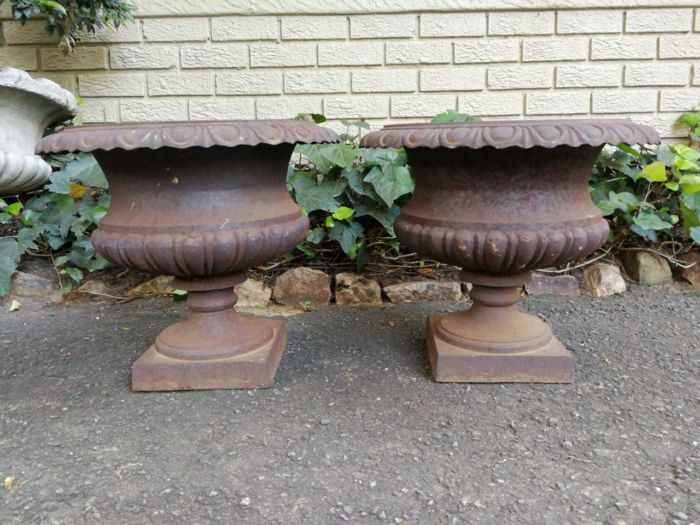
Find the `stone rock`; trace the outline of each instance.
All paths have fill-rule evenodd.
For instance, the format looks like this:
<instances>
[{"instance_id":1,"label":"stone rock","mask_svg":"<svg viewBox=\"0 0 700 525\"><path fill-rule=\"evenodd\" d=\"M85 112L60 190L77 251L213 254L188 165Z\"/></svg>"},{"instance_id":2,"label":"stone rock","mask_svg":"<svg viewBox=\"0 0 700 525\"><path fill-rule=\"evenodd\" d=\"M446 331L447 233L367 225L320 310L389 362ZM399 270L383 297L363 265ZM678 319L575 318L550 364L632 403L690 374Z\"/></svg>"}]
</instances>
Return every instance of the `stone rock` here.
<instances>
[{"instance_id":1,"label":"stone rock","mask_svg":"<svg viewBox=\"0 0 700 525\"><path fill-rule=\"evenodd\" d=\"M236 310L240 313L245 314L249 314L258 317L270 318L289 317L299 315L304 313L304 310L298 306L297 307L271 303L263 308L240 307L236 306Z\"/></svg>"},{"instance_id":2,"label":"stone rock","mask_svg":"<svg viewBox=\"0 0 700 525\"><path fill-rule=\"evenodd\" d=\"M171 293L174 291L173 284L173 276L157 276L131 289L127 295L130 297L144 297L160 295Z\"/></svg>"},{"instance_id":3,"label":"stone rock","mask_svg":"<svg viewBox=\"0 0 700 525\"><path fill-rule=\"evenodd\" d=\"M384 291L391 302L396 304L405 303L427 302L438 301L458 301L462 299L462 293L460 283L453 281L434 281L418 281L408 282L385 286Z\"/></svg>"},{"instance_id":4,"label":"stone rock","mask_svg":"<svg viewBox=\"0 0 700 525\"><path fill-rule=\"evenodd\" d=\"M382 305L381 287L377 281L363 276L348 272L336 274L335 279L336 289L335 293L336 303L343 305Z\"/></svg>"},{"instance_id":5,"label":"stone rock","mask_svg":"<svg viewBox=\"0 0 700 525\"><path fill-rule=\"evenodd\" d=\"M530 295L556 295L577 296L581 294L581 291L578 280L573 275L545 275L537 273L533 273L531 281L525 285L526 292Z\"/></svg>"},{"instance_id":6,"label":"stone rock","mask_svg":"<svg viewBox=\"0 0 700 525\"><path fill-rule=\"evenodd\" d=\"M683 256L681 260L686 264L696 263L689 268L682 268L680 272L682 278L692 284L693 288L700 288L700 253L690 253Z\"/></svg>"},{"instance_id":7,"label":"stone rock","mask_svg":"<svg viewBox=\"0 0 700 525\"><path fill-rule=\"evenodd\" d=\"M586 290L595 297L607 297L626 292L627 287L618 267L612 264L600 263L596 263L583 270L583 283Z\"/></svg>"},{"instance_id":8,"label":"stone rock","mask_svg":"<svg viewBox=\"0 0 700 525\"><path fill-rule=\"evenodd\" d=\"M273 294L274 299L279 303L290 306L308 308L315 308L329 304L331 298L330 277L322 271L302 267L289 270L277 277Z\"/></svg>"},{"instance_id":9,"label":"stone rock","mask_svg":"<svg viewBox=\"0 0 700 525\"><path fill-rule=\"evenodd\" d=\"M235 287L234 291L238 298L236 307L245 308L265 308L269 303L272 293L272 289L264 285L264 282L249 278Z\"/></svg>"},{"instance_id":10,"label":"stone rock","mask_svg":"<svg viewBox=\"0 0 700 525\"><path fill-rule=\"evenodd\" d=\"M99 279L92 279L85 282L80 286L76 290L76 292L85 294L98 295L113 295L112 291L108 285L103 281Z\"/></svg>"},{"instance_id":11,"label":"stone rock","mask_svg":"<svg viewBox=\"0 0 700 525\"><path fill-rule=\"evenodd\" d=\"M623 262L626 271L629 276L641 284L649 286L672 282L672 273L668 261L664 258L654 253L644 251L626 252Z\"/></svg>"},{"instance_id":12,"label":"stone rock","mask_svg":"<svg viewBox=\"0 0 700 525\"><path fill-rule=\"evenodd\" d=\"M13 275L10 296L21 297L29 297L52 303L61 303L63 300L63 294L56 287L53 281L36 275L18 271Z\"/></svg>"}]
</instances>

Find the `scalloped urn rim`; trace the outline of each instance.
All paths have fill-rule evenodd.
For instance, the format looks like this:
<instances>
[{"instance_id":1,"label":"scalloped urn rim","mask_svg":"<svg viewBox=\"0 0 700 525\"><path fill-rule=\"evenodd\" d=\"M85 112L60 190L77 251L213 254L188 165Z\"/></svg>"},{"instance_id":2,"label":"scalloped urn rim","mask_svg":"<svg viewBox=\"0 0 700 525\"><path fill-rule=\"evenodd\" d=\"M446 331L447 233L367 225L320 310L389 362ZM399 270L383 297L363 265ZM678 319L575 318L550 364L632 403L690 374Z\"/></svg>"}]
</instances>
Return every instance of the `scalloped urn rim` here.
<instances>
[{"instance_id":1,"label":"scalloped urn rim","mask_svg":"<svg viewBox=\"0 0 700 525\"><path fill-rule=\"evenodd\" d=\"M215 146L233 147L240 146L254 146L262 144L276 145L285 143L290 144L334 143L339 141L336 132L307 121L299 120L272 119L266 120L177 121L100 124L92 124L68 128L56 134L45 137L37 147L37 153L53 153L79 151L88 152L97 151L149 149L153 150L167 147L179 149L194 147L208 148Z\"/></svg>"},{"instance_id":2,"label":"scalloped urn rim","mask_svg":"<svg viewBox=\"0 0 700 525\"><path fill-rule=\"evenodd\" d=\"M430 148L458 148L462 147L476 149L486 147L501 149L511 147L523 148L569 146L576 147L584 145L594 146L623 143L632 144L657 144L661 141L658 132L649 126L637 124L630 120L620 119L547 119L545 120L501 120L468 122L438 123L394 124L368 134L361 141L361 147Z\"/></svg>"}]
</instances>

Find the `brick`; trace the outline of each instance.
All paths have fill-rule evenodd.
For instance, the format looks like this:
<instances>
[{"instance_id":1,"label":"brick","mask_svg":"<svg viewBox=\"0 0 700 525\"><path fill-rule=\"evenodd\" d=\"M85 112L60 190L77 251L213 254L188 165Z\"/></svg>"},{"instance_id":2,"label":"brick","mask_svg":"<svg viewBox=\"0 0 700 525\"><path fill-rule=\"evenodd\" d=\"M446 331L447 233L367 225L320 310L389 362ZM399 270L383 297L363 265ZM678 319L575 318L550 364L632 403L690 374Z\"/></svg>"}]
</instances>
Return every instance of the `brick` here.
<instances>
[{"instance_id":1,"label":"brick","mask_svg":"<svg viewBox=\"0 0 700 525\"><path fill-rule=\"evenodd\" d=\"M180 49L180 60L182 68L240 68L248 65L248 46L240 44L198 46L184 47Z\"/></svg>"},{"instance_id":2,"label":"brick","mask_svg":"<svg viewBox=\"0 0 700 525\"><path fill-rule=\"evenodd\" d=\"M520 65L511 67L493 67L488 69L488 78L487 82L490 89L512 89L535 88L547 88L552 87L553 81L553 68L549 66Z\"/></svg>"},{"instance_id":3,"label":"brick","mask_svg":"<svg viewBox=\"0 0 700 525\"><path fill-rule=\"evenodd\" d=\"M55 48L40 49L40 56L42 69L54 71L61 70L74 70L107 69L107 49L104 47L94 47L78 46L72 53L65 55L61 49Z\"/></svg>"},{"instance_id":4,"label":"brick","mask_svg":"<svg viewBox=\"0 0 700 525\"><path fill-rule=\"evenodd\" d=\"M523 61L558 61L585 60L588 56L588 39L585 37L568 37L570 38L527 39L523 41Z\"/></svg>"},{"instance_id":5,"label":"brick","mask_svg":"<svg viewBox=\"0 0 700 525\"><path fill-rule=\"evenodd\" d=\"M209 72L190 72L178 71L180 72L156 73L152 73L148 75L148 93L150 96L187 95L210 95L214 93L212 74Z\"/></svg>"},{"instance_id":6,"label":"brick","mask_svg":"<svg viewBox=\"0 0 700 525\"><path fill-rule=\"evenodd\" d=\"M460 42L455 42L455 63L484 63L507 62L517 62L520 58L520 43L518 39L479 39Z\"/></svg>"},{"instance_id":7,"label":"brick","mask_svg":"<svg viewBox=\"0 0 700 525\"><path fill-rule=\"evenodd\" d=\"M562 115L585 114L589 113L590 109L590 92L578 92L567 91L563 92L531 93L526 95L526 115Z\"/></svg>"},{"instance_id":8,"label":"brick","mask_svg":"<svg viewBox=\"0 0 700 525\"><path fill-rule=\"evenodd\" d=\"M199 41L207 41L209 38L209 20L206 18L169 18L167 19L147 19L143 20L143 36L144 40L152 42Z\"/></svg>"},{"instance_id":9,"label":"brick","mask_svg":"<svg viewBox=\"0 0 700 525\"><path fill-rule=\"evenodd\" d=\"M660 102L659 107L660 111L665 111L678 112L696 110L700 101L700 89L681 89L676 90L660 90Z\"/></svg>"},{"instance_id":10,"label":"brick","mask_svg":"<svg viewBox=\"0 0 700 525\"><path fill-rule=\"evenodd\" d=\"M416 15L410 14L406 14L398 15L376 15L354 16L350 17L350 30L351 38L391 38L414 37L417 33L417 19Z\"/></svg>"},{"instance_id":11,"label":"brick","mask_svg":"<svg viewBox=\"0 0 700 525\"><path fill-rule=\"evenodd\" d=\"M78 93L76 78L75 74L69 73L58 73L52 74L42 73L36 78L45 78L54 82L73 93Z\"/></svg>"},{"instance_id":12,"label":"brick","mask_svg":"<svg viewBox=\"0 0 700 525\"><path fill-rule=\"evenodd\" d=\"M692 27L693 13L692 9L650 9L628 10L626 16L626 24L625 28L627 32L638 33L655 33L684 32L691 31Z\"/></svg>"},{"instance_id":13,"label":"brick","mask_svg":"<svg viewBox=\"0 0 700 525\"><path fill-rule=\"evenodd\" d=\"M515 92L495 93L488 92L463 95L458 97L459 102L458 105L459 111L468 114L478 116L506 116L521 115L523 110L523 95L519 92Z\"/></svg>"},{"instance_id":14,"label":"brick","mask_svg":"<svg viewBox=\"0 0 700 525\"><path fill-rule=\"evenodd\" d=\"M312 40L335 39L345 39L348 35L348 24L347 17L343 16L295 16L293 17L283 17L281 21L281 34L283 39L292 40Z\"/></svg>"},{"instance_id":15,"label":"brick","mask_svg":"<svg viewBox=\"0 0 700 525\"><path fill-rule=\"evenodd\" d=\"M10 2L0 2L0 20L8 20L12 19L12 13L11 6Z\"/></svg>"},{"instance_id":16,"label":"brick","mask_svg":"<svg viewBox=\"0 0 700 525\"><path fill-rule=\"evenodd\" d=\"M0 47L0 64L3 66L8 66L29 71L32 71L38 69L38 57L37 50L33 47L24 47L7 46L3 47Z\"/></svg>"},{"instance_id":17,"label":"brick","mask_svg":"<svg viewBox=\"0 0 700 525\"><path fill-rule=\"evenodd\" d=\"M78 119L85 123L119 122L119 102L115 99L93 99L85 98L82 105L78 109Z\"/></svg>"},{"instance_id":18,"label":"brick","mask_svg":"<svg viewBox=\"0 0 700 525\"><path fill-rule=\"evenodd\" d=\"M700 58L700 36L681 35L683 36L662 36L659 40L659 57L663 59L684 58Z\"/></svg>"},{"instance_id":19,"label":"brick","mask_svg":"<svg viewBox=\"0 0 700 525\"><path fill-rule=\"evenodd\" d=\"M587 65L567 65L557 66L556 71L556 87L564 88L579 87L613 87L620 86L622 77L622 66L617 64L603 64Z\"/></svg>"},{"instance_id":20,"label":"brick","mask_svg":"<svg viewBox=\"0 0 700 525\"><path fill-rule=\"evenodd\" d=\"M563 10L558 12L557 17L557 32L561 34L584 34L607 33L618 33L622 32L623 24L623 11L619 10L612 10L596 9L588 11L569 11Z\"/></svg>"},{"instance_id":21,"label":"brick","mask_svg":"<svg viewBox=\"0 0 700 525\"><path fill-rule=\"evenodd\" d=\"M695 85L700 85L700 64L696 64L693 68L693 75L692 84Z\"/></svg>"},{"instance_id":22,"label":"brick","mask_svg":"<svg viewBox=\"0 0 700 525\"><path fill-rule=\"evenodd\" d=\"M488 35L524 35L551 34L554 32L555 20L554 12L540 11L535 11L531 12L489 12L488 29Z\"/></svg>"},{"instance_id":23,"label":"brick","mask_svg":"<svg viewBox=\"0 0 700 525\"><path fill-rule=\"evenodd\" d=\"M311 66L316 64L316 44L255 44L250 46L250 51L251 67L280 67L303 66Z\"/></svg>"},{"instance_id":24,"label":"brick","mask_svg":"<svg viewBox=\"0 0 700 525\"><path fill-rule=\"evenodd\" d=\"M275 40L279 38L279 30L277 18L270 16L232 16L230 17L216 17L211 19L211 28L212 40L217 41L234 41L249 40L253 41L268 40Z\"/></svg>"},{"instance_id":25,"label":"brick","mask_svg":"<svg viewBox=\"0 0 700 525\"><path fill-rule=\"evenodd\" d=\"M643 113L656 111L657 103L657 95L656 91L646 90L616 90L612 91L594 91L592 97L592 113L623 113L634 112Z\"/></svg>"},{"instance_id":26,"label":"brick","mask_svg":"<svg viewBox=\"0 0 700 525\"><path fill-rule=\"evenodd\" d=\"M177 48L173 46L142 46L114 46L110 48L111 65L112 69L167 69L176 67L177 63Z\"/></svg>"},{"instance_id":27,"label":"brick","mask_svg":"<svg viewBox=\"0 0 700 525\"><path fill-rule=\"evenodd\" d=\"M442 63L450 63L452 56L452 43L448 41L413 41L411 42L387 42L386 47L386 60L387 64L419 64Z\"/></svg>"},{"instance_id":28,"label":"brick","mask_svg":"<svg viewBox=\"0 0 700 525\"><path fill-rule=\"evenodd\" d=\"M389 99L384 96L359 96L353 97L349 96L328 97L324 99L324 113L326 117L331 118L386 118L389 114Z\"/></svg>"},{"instance_id":29,"label":"brick","mask_svg":"<svg viewBox=\"0 0 700 525\"><path fill-rule=\"evenodd\" d=\"M236 120L255 119L255 102L253 98L232 97L230 98L218 97L216 98L194 99L189 99L189 118L192 120Z\"/></svg>"},{"instance_id":30,"label":"brick","mask_svg":"<svg viewBox=\"0 0 700 525\"><path fill-rule=\"evenodd\" d=\"M96 74L82 74L78 76L79 88L79 93L81 97L127 97L132 96L141 97L146 95L146 84L144 75L140 74L126 73L100 73Z\"/></svg>"},{"instance_id":31,"label":"brick","mask_svg":"<svg viewBox=\"0 0 700 525\"><path fill-rule=\"evenodd\" d=\"M455 95L429 95L422 94L418 95L399 95L391 97L391 117L432 117L449 109L455 109L457 100Z\"/></svg>"},{"instance_id":32,"label":"brick","mask_svg":"<svg viewBox=\"0 0 700 525\"><path fill-rule=\"evenodd\" d=\"M421 37L449 37L472 36L481 36L486 34L486 15L482 13L449 13L447 14L422 14L420 18L420 33Z\"/></svg>"},{"instance_id":33,"label":"brick","mask_svg":"<svg viewBox=\"0 0 700 525\"><path fill-rule=\"evenodd\" d=\"M629 64L625 66L625 86L686 86L690 77L690 69L688 64L672 64L651 63L649 64Z\"/></svg>"},{"instance_id":34,"label":"brick","mask_svg":"<svg viewBox=\"0 0 700 525\"><path fill-rule=\"evenodd\" d=\"M609 37L593 37L591 40L591 59L596 60L631 59L641 59L654 58L656 55L656 49L657 45L655 37L639 36L611 36Z\"/></svg>"},{"instance_id":35,"label":"brick","mask_svg":"<svg viewBox=\"0 0 700 525\"><path fill-rule=\"evenodd\" d=\"M120 101L120 109L121 121L126 122L169 121L178 120L187 120L187 105L186 100L180 99L158 100L159 99L137 100Z\"/></svg>"},{"instance_id":36,"label":"brick","mask_svg":"<svg viewBox=\"0 0 700 525\"><path fill-rule=\"evenodd\" d=\"M347 43L318 43L318 62L320 66L343 65L351 66L354 65L379 65L383 63L384 53L384 48L382 42L351 42Z\"/></svg>"},{"instance_id":37,"label":"brick","mask_svg":"<svg viewBox=\"0 0 700 525\"><path fill-rule=\"evenodd\" d=\"M322 99L318 97L293 97L260 98L256 99L256 113L258 119L276 119L281 118L285 119L292 118L301 113L323 113L322 108Z\"/></svg>"},{"instance_id":38,"label":"brick","mask_svg":"<svg viewBox=\"0 0 700 525\"><path fill-rule=\"evenodd\" d=\"M453 66L448 68L433 68L421 70L420 77L420 91L458 91L481 90L485 87L486 68L479 66Z\"/></svg>"},{"instance_id":39,"label":"brick","mask_svg":"<svg viewBox=\"0 0 700 525\"><path fill-rule=\"evenodd\" d=\"M285 93L301 94L306 93L339 93L348 91L350 86L350 72L328 71L307 71L309 72L298 73L290 72L284 74L284 89Z\"/></svg>"},{"instance_id":40,"label":"brick","mask_svg":"<svg viewBox=\"0 0 700 525\"><path fill-rule=\"evenodd\" d=\"M132 21L121 24L118 29L107 28L99 29L94 34L90 33L85 33L81 34L81 41L87 43L103 42L106 43L136 43L141 42L141 24L137 21Z\"/></svg>"},{"instance_id":41,"label":"brick","mask_svg":"<svg viewBox=\"0 0 700 525\"><path fill-rule=\"evenodd\" d=\"M414 70L400 69L370 69L366 70L352 72L352 91L358 93L406 92L412 92L417 90L417 72Z\"/></svg>"},{"instance_id":42,"label":"brick","mask_svg":"<svg viewBox=\"0 0 700 525\"><path fill-rule=\"evenodd\" d=\"M249 95L282 94L282 73L274 71L265 71L263 72L250 72L218 73L216 76L216 93L223 95Z\"/></svg>"},{"instance_id":43,"label":"brick","mask_svg":"<svg viewBox=\"0 0 700 525\"><path fill-rule=\"evenodd\" d=\"M6 44L55 44L59 42L59 38L57 34L50 35L46 30L46 21L41 20L29 20L23 25L18 21L7 21L2 23L2 30Z\"/></svg>"}]
</instances>

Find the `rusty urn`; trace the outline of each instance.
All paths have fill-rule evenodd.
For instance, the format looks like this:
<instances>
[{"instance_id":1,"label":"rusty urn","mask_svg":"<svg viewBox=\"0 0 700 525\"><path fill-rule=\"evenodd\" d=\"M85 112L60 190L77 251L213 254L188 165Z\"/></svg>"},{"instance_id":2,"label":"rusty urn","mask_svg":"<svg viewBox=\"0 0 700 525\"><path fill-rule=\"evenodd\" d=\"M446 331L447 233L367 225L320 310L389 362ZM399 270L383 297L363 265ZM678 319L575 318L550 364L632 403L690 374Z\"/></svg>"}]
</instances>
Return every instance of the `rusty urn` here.
<instances>
[{"instance_id":1,"label":"rusty urn","mask_svg":"<svg viewBox=\"0 0 700 525\"><path fill-rule=\"evenodd\" d=\"M398 239L423 256L461 267L461 280L472 283L470 310L430 316L427 323L427 346L434 377L439 382L523 382L564 383L573 381L574 364L572 356L553 335L550 327L537 316L519 312L516 304L534 269L560 265L584 258L604 244L609 228L589 196L588 183L595 160L605 145L658 143L659 137L654 129L624 120L533 120L432 124L392 125L366 135L362 146L407 148L408 161L416 181L415 193L395 223Z\"/></svg>"},{"instance_id":2,"label":"rusty urn","mask_svg":"<svg viewBox=\"0 0 700 525\"><path fill-rule=\"evenodd\" d=\"M44 138L38 149L42 153L74 151L93 152L111 185L112 206L91 238L97 251L113 264L152 273L175 276L175 287L188 291L189 318L166 328L157 336L153 345L132 365L132 389L141 391L234 388L263 388L271 386L286 343L286 331L282 322L238 315L233 287L245 279L245 271L291 249L307 235L308 220L289 196L284 179L295 143L337 142L335 133L306 121L274 121L235 121L89 125L72 128Z\"/></svg>"}]
</instances>

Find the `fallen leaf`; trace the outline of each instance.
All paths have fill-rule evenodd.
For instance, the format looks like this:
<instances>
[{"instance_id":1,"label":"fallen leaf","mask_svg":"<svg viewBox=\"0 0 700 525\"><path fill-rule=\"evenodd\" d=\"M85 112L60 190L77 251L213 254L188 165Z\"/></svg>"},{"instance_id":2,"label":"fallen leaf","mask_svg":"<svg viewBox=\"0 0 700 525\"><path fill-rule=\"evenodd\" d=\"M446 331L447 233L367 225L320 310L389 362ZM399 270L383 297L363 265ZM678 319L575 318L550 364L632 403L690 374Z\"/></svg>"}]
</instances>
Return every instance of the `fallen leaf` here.
<instances>
[{"instance_id":1,"label":"fallen leaf","mask_svg":"<svg viewBox=\"0 0 700 525\"><path fill-rule=\"evenodd\" d=\"M20 310L22 305L20 302L14 299L13 299L10 304L9 310L12 312Z\"/></svg>"},{"instance_id":2,"label":"fallen leaf","mask_svg":"<svg viewBox=\"0 0 700 525\"><path fill-rule=\"evenodd\" d=\"M9 476L4 479L3 486L3 488L9 490L16 488L17 485L15 483L15 477L13 476Z\"/></svg>"}]
</instances>

